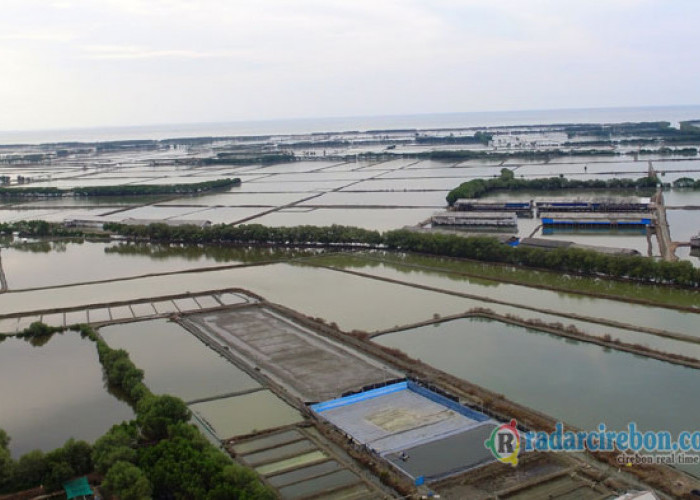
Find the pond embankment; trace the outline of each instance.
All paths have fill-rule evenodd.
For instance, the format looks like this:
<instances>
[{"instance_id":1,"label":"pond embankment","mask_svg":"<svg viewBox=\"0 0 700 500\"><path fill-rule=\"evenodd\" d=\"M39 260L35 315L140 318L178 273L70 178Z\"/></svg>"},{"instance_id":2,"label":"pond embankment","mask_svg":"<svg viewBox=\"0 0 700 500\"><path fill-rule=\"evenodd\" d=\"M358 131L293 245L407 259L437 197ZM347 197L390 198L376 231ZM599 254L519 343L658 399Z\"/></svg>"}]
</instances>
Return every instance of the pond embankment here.
<instances>
[{"instance_id":1,"label":"pond embankment","mask_svg":"<svg viewBox=\"0 0 700 500\"><path fill-rule=\"evenodd\" d=\"M0 253L0 293L2 293L6 292L8 288L7 286L7 282L5 274L2 265L2 259L1 250Z\"/></svg>"}]
</instances>

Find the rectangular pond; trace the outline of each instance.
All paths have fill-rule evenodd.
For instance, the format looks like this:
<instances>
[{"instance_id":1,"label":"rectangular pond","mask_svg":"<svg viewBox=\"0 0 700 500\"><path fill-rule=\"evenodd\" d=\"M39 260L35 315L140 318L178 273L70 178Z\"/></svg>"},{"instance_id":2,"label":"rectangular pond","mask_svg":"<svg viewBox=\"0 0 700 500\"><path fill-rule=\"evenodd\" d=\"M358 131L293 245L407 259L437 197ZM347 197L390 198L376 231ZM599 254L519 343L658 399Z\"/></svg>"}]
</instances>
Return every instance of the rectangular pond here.
<instances>
[{"instance_id":1,"label":"rectangular pond","mask_svg":"<svg viewBox=\"0 0 700 500\"><path fill-rule=\"evenodd\" d=\"M342 191L323 194L324 195L303 202L299 205L329 206L393 206L416 207L433 207L438 208L446 206L446 199L447 191L405 192L359 192Z\"/></svg>"},{"instance_id":2,"label":"rectangular pond","mask_svg":"<svg viewBox=\"0 0 700 500\"><path fill-rule=\"evenodd\" d=\"M398 332L380 337L376 340L379 344L395 348L453 375L502 394L512 400L586 430L593 430L603 421L610 430L619 430L634 420L642 430L667 430L672 433L697 430L697 416L700 409L696 389L700 380L700 371L575 341L565 340L555 336L503 323L479 319L463 319ZM700 466L684 468L696 475L700 474Z\"/></svg>"},{"instance_id":3,"label":"rectangular pond","mask_svg":"<svg viewBox=\"0 0 700 500\"><path fill-rule=\"evenodd\" d=\"M223 270L217 270L149 277L95 284L69 286L56 293L56 289L21 291L0 294L0 309L17 312L53 308L59 308L159 296L237 287L245 288L274 302L311 316L337 323L344 331L356 329L369 331L380 330L430 319L434 314L445 315L462 312L485 303L401 285L378 281L327 269L281 263ZM299 283L305 283L304 293L299 293Z\"/></svg>"},{"instance_id":4,"label":"rectangular pond","mask_svg":"<svg viewBox=\"0 0 700 500\"><path fill-rule=\"evenodd\" d=\"M11 437L10 450L15 458L34 449L48 451L61 446L69 437L93 441L102 435L114 424L133 418L134 414L129 406L112 395L105 389L102 368L99 362L95 344L73 331L31 341L15 338L6 338L0 342L0 426Z\"/></svg>"},{"instance_id":5,"label":"rectangular pond","mask_svg":"<svg viewBox=\"0 0 700 500\"><path fill-rule=\"evenodd\" d=\"M90 281L95 281L194 268L241 263L236 254L241 255L240 250L221 248L209 251L191 247L185 249L174 246L147 245L120 243L57 241L39 241L13 244L8 248L2 248L2 264L10 290L60 285Z\"/></svg>"},{"instance_id":6,"label":"rectangular pond","mask_svg":"<svg viewBox=\"0 0 700 500\"><path fill-rule=\"evenodd\" d=\"M190 409L210 428L219 439L224 439L301 422L304 418L297 410L287 404L270 391L265 390L249 394L235 397L214 400L190 405Z\"/></svg>"},{"instance_id":7,"label":"rectangular pond","mask_svg":"<svg viewBox=\"0 0 700 500\"><path fill-rule=\"evenodd\" d=\"M268 206L270 207L284 205L298 201L306 197L304 194L278 193L228 193L207 194L198 196L192 196L179 198L162 203L160 205L186 205L215 207L256 206Z\"/></svg>"},{"instance_id":8,"label":"rectangular pond","mask_svg":"<svg viewBox=\"0 0 700 500\"><path fill-rule=\"evenodd\" d=\"M614 300L570 293L546 290L470 277L434 269L379 262L357 256L339 256L330 255L320 257L311 262L324 263L341 268L360 271L366 274L421 285L429 286L442 290L477 295L484 298L508 302L513 304L550 310L555 313L559 311L635 325L667 330L694 336L700 336L697 326L700 314ZM499 305L487 305L497 311Z\"/></svg>"},{"instance_id":9,"label":"rectangular pond","mask_svg":"<svg viewBox=\"0 0 700 500\"><path fill-rule=\"evenodd\" d=\"M329 226L333 224L360 227L373 230L384 231L394 229L399 229L408 225L415 225L426 220L437 211L436 209L416 208L380 208L376 209L370 208L322 208L314 209L310 207L305 211L291 210L277 211L252 220L250 223L257 223L272 227L281 226L288 227L301 225Z\"/></svg>"},{"instance_id":10,"label":"rectangular pond","mask_svg":"<svg viewBox=\"0 0 700 500\"><path fill-rule=\"evenodd\" d=\"M145 372L145 383L155 393L163 393L177 396L187 401L238 392L261 387L256 381L207 346L178 324L164 319L118 324L101 328L100 333L110 346L127 350L135 364Z\"/></svg>"}]
</instances>

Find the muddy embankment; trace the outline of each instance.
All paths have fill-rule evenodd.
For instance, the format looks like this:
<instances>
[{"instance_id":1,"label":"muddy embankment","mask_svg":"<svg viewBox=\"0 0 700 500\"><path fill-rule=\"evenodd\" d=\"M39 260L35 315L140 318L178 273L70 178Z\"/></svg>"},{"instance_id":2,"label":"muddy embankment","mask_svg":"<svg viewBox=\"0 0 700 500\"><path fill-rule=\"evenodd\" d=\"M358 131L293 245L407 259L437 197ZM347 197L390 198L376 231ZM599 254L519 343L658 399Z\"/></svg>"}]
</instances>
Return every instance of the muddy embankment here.
<instances>
[{"instance_id":1,"label":"muddy embankment","mask_svg":"<svg viewBox=\"0 0 700 500\"><path fill-rule=\"evenodd\" d=\"M639 325L634 325L613 320L542 308L492 298L484 297L479 295L443 289L425 285L388 278L351 270L334 268L326 266L318 266L358 276L401 285L409 286L415 288L473 300L516 308L554 316L617 328L692 343L700 344L700 337L693 336Z\"/></svg>"},{"instance_id":2,"label":"muddy embankment","mask_svg":"<svg viewBox=\"0 0 700 500\"><path fill-rule=\"evenodd\" d=\"M4 293L8 290L6 277L2 266L2 253L0 249L0 293Z\"/></svg>"},{"instance_id":3,"label":"muddy embankment","mask_svg":"<svg viewBox=\"0 0 700 500\"><path fill-rule=\"evenodd\" d=\"M669 353L638 344L627 343L607 335L598 336L581 331L574 325L564 325L560 323L549 323L536 319L525 319L511 314L501 315L494 312L489 309L476 308L460 314L438 317L425 321L393 328L377 332L359 334L369 339L373 339L380 336L419 327L432 325L457 319L474 317L483 318L538 330L562 337L583 342L595 344L607 348L630 353L700 370L700 360L692 357L673 353Z\"/></svg>"}]
</instances>

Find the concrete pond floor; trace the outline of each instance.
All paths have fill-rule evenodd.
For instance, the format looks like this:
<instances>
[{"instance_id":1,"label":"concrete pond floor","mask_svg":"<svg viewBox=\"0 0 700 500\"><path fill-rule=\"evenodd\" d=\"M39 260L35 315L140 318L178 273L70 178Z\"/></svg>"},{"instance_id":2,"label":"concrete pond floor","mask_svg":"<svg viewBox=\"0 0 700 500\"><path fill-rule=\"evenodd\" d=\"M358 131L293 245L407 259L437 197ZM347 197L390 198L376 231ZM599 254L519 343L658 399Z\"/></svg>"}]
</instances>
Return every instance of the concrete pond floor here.
<instances>
[{"instance_id":1,"label":"concrete pond floor","mask_svg":"<svg viewBox=\"0 0 700 500\"><path fill-rule=\"evenodd\" d=\"M309 330L268 309L259 307L247 307L188 316L184 321L198 329L215 343L227 348L231 354L240 358L243 363L252 364L254 369L271 378L305 402L316 402L336 397L349 390L360 390L363 386L401 377L401 373L386 365L374 360L338 343Z\"/></svg>"}]
</instances>

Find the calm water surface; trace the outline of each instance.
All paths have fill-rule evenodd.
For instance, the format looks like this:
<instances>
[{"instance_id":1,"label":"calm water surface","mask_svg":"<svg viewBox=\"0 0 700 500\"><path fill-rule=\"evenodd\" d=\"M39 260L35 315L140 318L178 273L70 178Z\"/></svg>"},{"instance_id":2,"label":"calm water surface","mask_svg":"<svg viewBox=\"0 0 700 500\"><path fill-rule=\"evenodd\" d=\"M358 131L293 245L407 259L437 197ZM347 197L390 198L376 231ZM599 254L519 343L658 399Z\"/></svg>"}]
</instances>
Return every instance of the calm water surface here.
<instances>
[{"instance_id":1,"label":"calm water surface","mask_svg":"<svg viewBox=\"0 0 700 500\"><path fill-rule=\"evenodd\" d=\"M462 319L427 327L416 328L379 337L376 341L383 345L400 349L410 355L451 374L503 394L508 398L581 428L591 429L603 422L611 429L619 429L634 420L643 430L668 430L674 433L684 430L697 431L700 406L697 396L697 387L700 382L700 371L591 345L562 339L555 336L497 322L477 319ZM688 469L696 475L700 474L700 466Z\"/></svg>"},{"instance_id":2,"label":"calm water surface","mask_svg":"<svg viewBox=\"0 0 700 500\"><path fill-rule=\"evenodd\" d=\"M175 395L186 401L225 394L260 387L258 383L208 347L179 325L163 319L114 325L101 328L99 332L111 347L126 349L135 364L145 372L145 383L153 392Z\"/></svg>"},{"instance_id":3,"label":"calm water surface","mask_svg":"<svg viewBox=\"0 0 700 500\"><path fill-rule=\"evenodd\" d=\"M10 449L15 458L34 449L48 451L61 446L70 437L93 441L107 431L113 424L133 418L133 412L129 406L107 392L104 385L102 369L98 359L95 344L74 332L53 335L45 345L35 345L22 339L6 338L0 345L0 425L11 437Z\"/></svg>"}]
</instances>

